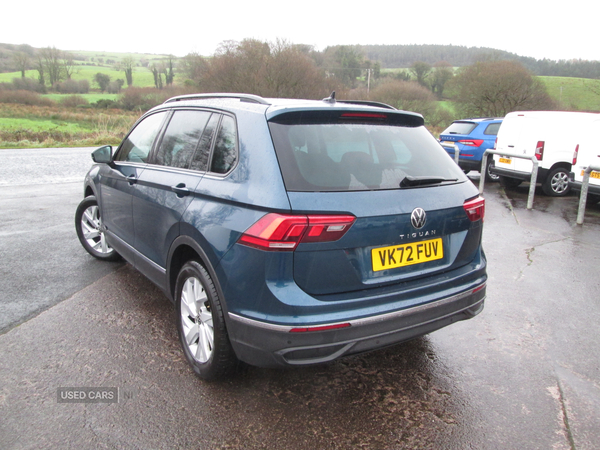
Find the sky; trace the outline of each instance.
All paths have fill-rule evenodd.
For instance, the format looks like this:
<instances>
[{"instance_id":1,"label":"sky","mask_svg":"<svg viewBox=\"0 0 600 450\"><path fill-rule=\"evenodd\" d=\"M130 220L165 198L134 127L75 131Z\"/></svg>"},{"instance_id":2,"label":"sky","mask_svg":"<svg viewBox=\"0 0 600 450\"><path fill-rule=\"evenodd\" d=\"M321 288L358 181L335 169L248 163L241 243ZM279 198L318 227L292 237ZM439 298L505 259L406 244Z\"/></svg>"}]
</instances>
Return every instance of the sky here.
<instances>
[{"instance_id":1,"label":"sky","mask_svg":"<svg viewBox=\"0 0 600 450\"><path fill-rule=\"evenodd\" d=\"M224 40L240 41L248 37L268 42L281 39L293 44L309 44L320 50L332 45L379 44L396 45L419 44L449 44L470 47L489 47L539 59L577 59L600 60L597 19L592 2L577 0L558 3L523 0L508 0L493 2L377 0L373 1L305 0L301 2L290 2L266 0L242 1L236 0L220 1L195 0L149 1L105 0L98 2L76 0L30 1L10 1L3 6L0 21L0 43L28 44L34 47L52 47L72 51L80 50L185 55L194 51L205 56L211 56Z\"/></svg>"}]
</instances>

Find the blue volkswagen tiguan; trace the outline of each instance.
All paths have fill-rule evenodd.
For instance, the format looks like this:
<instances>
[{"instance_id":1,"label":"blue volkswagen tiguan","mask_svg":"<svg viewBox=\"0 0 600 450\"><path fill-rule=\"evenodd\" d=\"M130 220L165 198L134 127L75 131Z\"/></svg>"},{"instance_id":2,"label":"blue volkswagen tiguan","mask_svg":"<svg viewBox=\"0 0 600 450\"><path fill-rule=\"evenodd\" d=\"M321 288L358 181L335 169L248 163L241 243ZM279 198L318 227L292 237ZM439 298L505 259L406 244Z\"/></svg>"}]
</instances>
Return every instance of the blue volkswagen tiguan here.
<instances>
[{"instance_id":1,"label":"blue volkswagen tiguan","mask_svg":"<svg viewBox=\"0 0 600 450\"><path fill-rule=\"evenodd\" d=\"M334 95L322 101L270 99L244 94L200 94L172 98L143 115L114 153L109 145L92 153L95 164L85 178L84 197L76 212L76 229L83 247L96 258L110 260L122 257L161 288L176 305L178 334L187 360L202 379L215 379L234 371L239 360L262 368L315 364L405 341L478 314L483 308L486 289L486 260L481 247L484 199L426 128L422 116L380 104L336 100Z\"/></svg>"}]
</instances>

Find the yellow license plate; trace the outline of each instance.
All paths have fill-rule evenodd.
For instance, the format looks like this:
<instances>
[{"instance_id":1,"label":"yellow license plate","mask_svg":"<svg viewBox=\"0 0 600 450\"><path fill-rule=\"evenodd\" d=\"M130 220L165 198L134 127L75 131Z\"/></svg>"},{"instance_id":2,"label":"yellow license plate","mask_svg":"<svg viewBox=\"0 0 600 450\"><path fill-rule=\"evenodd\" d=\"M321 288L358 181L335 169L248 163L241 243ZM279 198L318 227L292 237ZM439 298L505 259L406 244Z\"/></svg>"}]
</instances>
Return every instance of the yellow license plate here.
<instances>
[{"instance_id":1,"label":"yellow license plate","mask_svg":"<svg viewBox=\"0 0 600 450\"><path fill-rule=\"evenodd\" d=\"M500 157L499 160L500 163L509 164L511 164L511 160L510 158Z\"/></svg>"},{"instance_id":2,"label":"yellow license plate","mask_svg":"<svg viewBox=\"0 0 600 450\"><path fill-rule=\"evenodd\" d=\"M401 267L441 259L443 258L443 246L441 238L430 240L372 249L372 263L373 271L378 271Z\"/></svg>"},{"instance_id":3,"label":"yellow license plate","mask_svg":"<svg viewBox=\"0 0 600 450\"><path fill-rule=\"evenodd\" d=\"M590 178L593 178L600 179L600 172L592 171L590 174ZM581 176L584 176L584 170L581 171Z\"/></svg>"}]
</instances>

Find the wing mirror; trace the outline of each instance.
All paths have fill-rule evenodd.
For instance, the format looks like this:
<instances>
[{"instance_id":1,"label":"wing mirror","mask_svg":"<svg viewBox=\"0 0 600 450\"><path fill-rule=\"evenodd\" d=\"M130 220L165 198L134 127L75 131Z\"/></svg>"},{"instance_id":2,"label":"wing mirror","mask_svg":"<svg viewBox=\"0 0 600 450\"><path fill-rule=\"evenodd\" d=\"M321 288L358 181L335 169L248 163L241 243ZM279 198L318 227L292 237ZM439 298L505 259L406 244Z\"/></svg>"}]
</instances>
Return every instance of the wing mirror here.
<instances>
[{"instance_id":1,"label":"wing mirror","mask_svg":"<svg viewBox=\"0 0 600 450\"><path fill-rule=\"evenodd\" d=\"M110 164L112 161L112 146L108 145L99 148L92 152L91 156L95 163L103 163Z\"/></svg>"}]
</instances>

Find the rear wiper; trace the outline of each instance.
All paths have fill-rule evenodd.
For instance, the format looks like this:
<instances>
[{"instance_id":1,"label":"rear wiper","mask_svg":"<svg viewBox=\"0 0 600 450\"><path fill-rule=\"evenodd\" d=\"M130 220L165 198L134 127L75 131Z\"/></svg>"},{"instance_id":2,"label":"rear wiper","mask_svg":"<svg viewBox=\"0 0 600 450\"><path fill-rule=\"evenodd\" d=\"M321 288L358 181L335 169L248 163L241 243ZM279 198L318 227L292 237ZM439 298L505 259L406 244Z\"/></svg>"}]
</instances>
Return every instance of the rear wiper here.
<instances>
[{"instance_id":1,"label":"rear wiper","mask_svg":"<svg viewBox=\"0 0 600 450\"><path fill-rule=\"evenodd\" d=\"M418 186L438 184L445 182L454 182L459 180L456 178L448 179L441 177L437 177L421 176L417 177L407 176L400 182L400 188L413 187Z\"/></svg>"}]
</instances>

